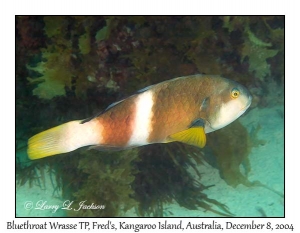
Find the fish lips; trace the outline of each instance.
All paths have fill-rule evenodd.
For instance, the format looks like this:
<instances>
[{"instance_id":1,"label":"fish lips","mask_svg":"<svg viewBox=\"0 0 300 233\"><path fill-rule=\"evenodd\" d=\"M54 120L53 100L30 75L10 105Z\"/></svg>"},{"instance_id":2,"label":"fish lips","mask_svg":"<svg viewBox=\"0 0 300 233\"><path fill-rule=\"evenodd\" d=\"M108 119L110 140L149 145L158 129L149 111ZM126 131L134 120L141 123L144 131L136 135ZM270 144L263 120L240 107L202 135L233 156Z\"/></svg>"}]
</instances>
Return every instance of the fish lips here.
<instances>
[{"instance_id":1,"label":"fish lips","mask_svg":"<svg viewBox=\"0 0 300 233\"><path fill-rule=\"evenodd\" d=\"M243 113L249 108L252 102L252 96L249 92L248 97L248 101L247 105L243 108L240 110L243 111Z\"/></svg>"}]
</instances>

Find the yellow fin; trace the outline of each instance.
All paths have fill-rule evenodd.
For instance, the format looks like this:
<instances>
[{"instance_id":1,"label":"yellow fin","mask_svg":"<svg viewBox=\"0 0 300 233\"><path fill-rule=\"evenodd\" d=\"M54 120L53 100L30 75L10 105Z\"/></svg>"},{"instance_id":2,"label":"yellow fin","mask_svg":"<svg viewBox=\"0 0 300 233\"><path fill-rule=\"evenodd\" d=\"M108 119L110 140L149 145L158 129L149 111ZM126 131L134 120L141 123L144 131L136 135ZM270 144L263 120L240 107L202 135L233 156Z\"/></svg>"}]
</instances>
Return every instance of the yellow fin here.
<instances>
[{"instance_id":1,"label":"yellow fin","mask_svg":"<svg viewBox=\"0 0 300 233\"><path fill-rule=\"evenodd\" d=\"M84 128L88 127L88 124L80 124L80 121L73 121L66 123L47 130L37 134L32 137L28 140L28 146L27 153L29 158L33 160L42 158L58 154L65 153L77 149L77 148L85 145L81 145L84 140L81 138L88 138L88 136L82 137L78 137L78 135L84 135ZM88 142L86 145L89 145Z\"/></svg>"},{"instance_id":2,"label":"yellow fin","mask_svg":"<svg viewBox=\"0 0 300 233\"><path fill-rule=\"evenodd\" d=\"M206 137L205 132L203 127L193 127L186 130L173 134L169 136L170 141L177 141L182 142L187 144L196 146L202 148L205 146L206 142Z\"/></svg>"},{"instance_id":3,"label":"yellow fin","mask_svg":"<svg viewBox=\"0 0 300 233\"><path fill-rule=\"evenodd\" d=\"M42 132L30 138L28 142L28 146L27 153L29 158L33 160L49 156L66 152L61 146L59 142L62 131L64 129L63 124L62 126L58 126Z\"/></svg>"}]
</instances>

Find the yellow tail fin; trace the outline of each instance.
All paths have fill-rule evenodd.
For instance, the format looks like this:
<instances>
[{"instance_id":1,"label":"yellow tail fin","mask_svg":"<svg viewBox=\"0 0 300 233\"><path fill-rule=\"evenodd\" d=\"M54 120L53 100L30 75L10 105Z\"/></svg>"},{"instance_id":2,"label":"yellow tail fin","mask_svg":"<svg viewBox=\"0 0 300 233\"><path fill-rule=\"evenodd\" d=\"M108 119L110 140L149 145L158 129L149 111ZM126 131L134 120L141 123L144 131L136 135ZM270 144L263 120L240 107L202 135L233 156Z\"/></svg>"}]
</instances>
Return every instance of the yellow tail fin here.
<instances>
[{"instance_id":1,"label":"yellow tail fin","mask_svg":"<svg viewBox=\"0 0 300 233\"><path fill-rule=\"evenodd\" d=\"M99 131L99 127L95 127L95 122L87 122L82 125L80 120L78 121L72 121L47 130L35 135L29 139L27 152L28 156L32 160L63 153L69 152L83 146L99 144L101 136Z\"/></svg>"}]
</instances>

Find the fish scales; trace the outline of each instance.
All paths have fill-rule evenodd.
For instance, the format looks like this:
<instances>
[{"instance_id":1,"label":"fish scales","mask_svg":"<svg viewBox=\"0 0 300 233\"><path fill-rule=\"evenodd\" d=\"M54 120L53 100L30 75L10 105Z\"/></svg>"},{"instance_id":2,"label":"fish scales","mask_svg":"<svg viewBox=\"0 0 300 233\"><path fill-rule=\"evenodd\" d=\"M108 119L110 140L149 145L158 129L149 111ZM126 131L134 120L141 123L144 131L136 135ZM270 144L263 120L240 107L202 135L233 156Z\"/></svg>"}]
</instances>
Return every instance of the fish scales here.
<instances>
[{"instance_id":1,"label":"fish scales","mask_svg":"<svg viewBox=\"0 0 300 233\"><path fill-rule=\"evenodd\" d=\"M134 100L138 97L134 96L129 99L125 101L121 104L119 104L110 109L106 112L93 120L98 121L98 124L102 125L104 130L103 129L102 138L98 143L104 145L112 145L120 147L126 146L129 139L133 131L134 123L136 112L136 108Z\"/></svg>"},{"instance_id":2,"label":"fish scales","mask_svg":"<svg viewBox=\"0 0 300 233\"><path fill-rule=\"evenodd\" d=\"M206 143L206 134L224 127L236 119L245 112L250 105L252 100L252 96L246 88L234 81L217 76L209 75L191 75L193 76L180 77L150 86L127 98L109 106L103 113L92 119L72 121L42 132L30 138L28 142L28 156L32 159L36 159L58 154L70 152L84 146L96 146L100 149L125 149L155 143L165 143L174 141L178 141L203 148Z\"/></svg>"},{"instance_id":3,"label":"fish scales","mask_svg":"<svg viewBox=\"0 0 300 233\"><path fill-rule=\"evenodd\" d=\"M154 87L153 90L156 94L154 101L153 111L153 115L155 116L152 120L152 127L154 130L150 133L148 141L151 143L156 142L160 142L165 141L166 137L174 133L187 128L191 124L191 120L196 118L199 113L199 101L194 98L193 94L196 89L200 89L198 83L198 86L193 85L181 79L178 79L160 86Z\"/></svg>"}]
</instances>

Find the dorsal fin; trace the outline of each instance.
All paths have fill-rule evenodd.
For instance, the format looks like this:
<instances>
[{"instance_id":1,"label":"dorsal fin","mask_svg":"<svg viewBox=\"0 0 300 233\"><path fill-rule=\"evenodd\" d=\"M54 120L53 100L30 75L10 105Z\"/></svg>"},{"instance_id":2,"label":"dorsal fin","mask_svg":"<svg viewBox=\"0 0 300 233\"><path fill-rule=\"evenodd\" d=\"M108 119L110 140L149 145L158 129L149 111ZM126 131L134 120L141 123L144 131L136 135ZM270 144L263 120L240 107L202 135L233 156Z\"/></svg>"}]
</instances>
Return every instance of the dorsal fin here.
<instances>
[{"instance_id":1,"label":"dorsal fin","mask_svg":"<svg viewBox=\"0 0 300 233\"><path fill-rule=\"evenodd\" d=\"M95 115L86 119L85 119L79 123L83 124L90 121L91 120L101 115L110 109L122 102L127 98L123 99L119 101L115 102L111 104L104 110L99 113L98 113Z\"/></svg>"},{"instance_id":2,"label":"dorsal fin","mask_svg":"<svg viewBox=\"0 0 300 233\"><path fill-rule=\"evenodd\" d=\"M126 99L122 99L122 100L115 102L109 105L102 113L107 111L117 105L125 100Z\"/></svg>"},{"instance_id":3,"label":"dorsal fin","mask_svg":"<svg viewBox=\"0 0 300 233\"><path fill-rule=\"evenodd\" d=\"M148 86L137 91L138 94L146 91L150 89L157 84L153 84L153 85Z\"/></svg>"}]
</instances>

